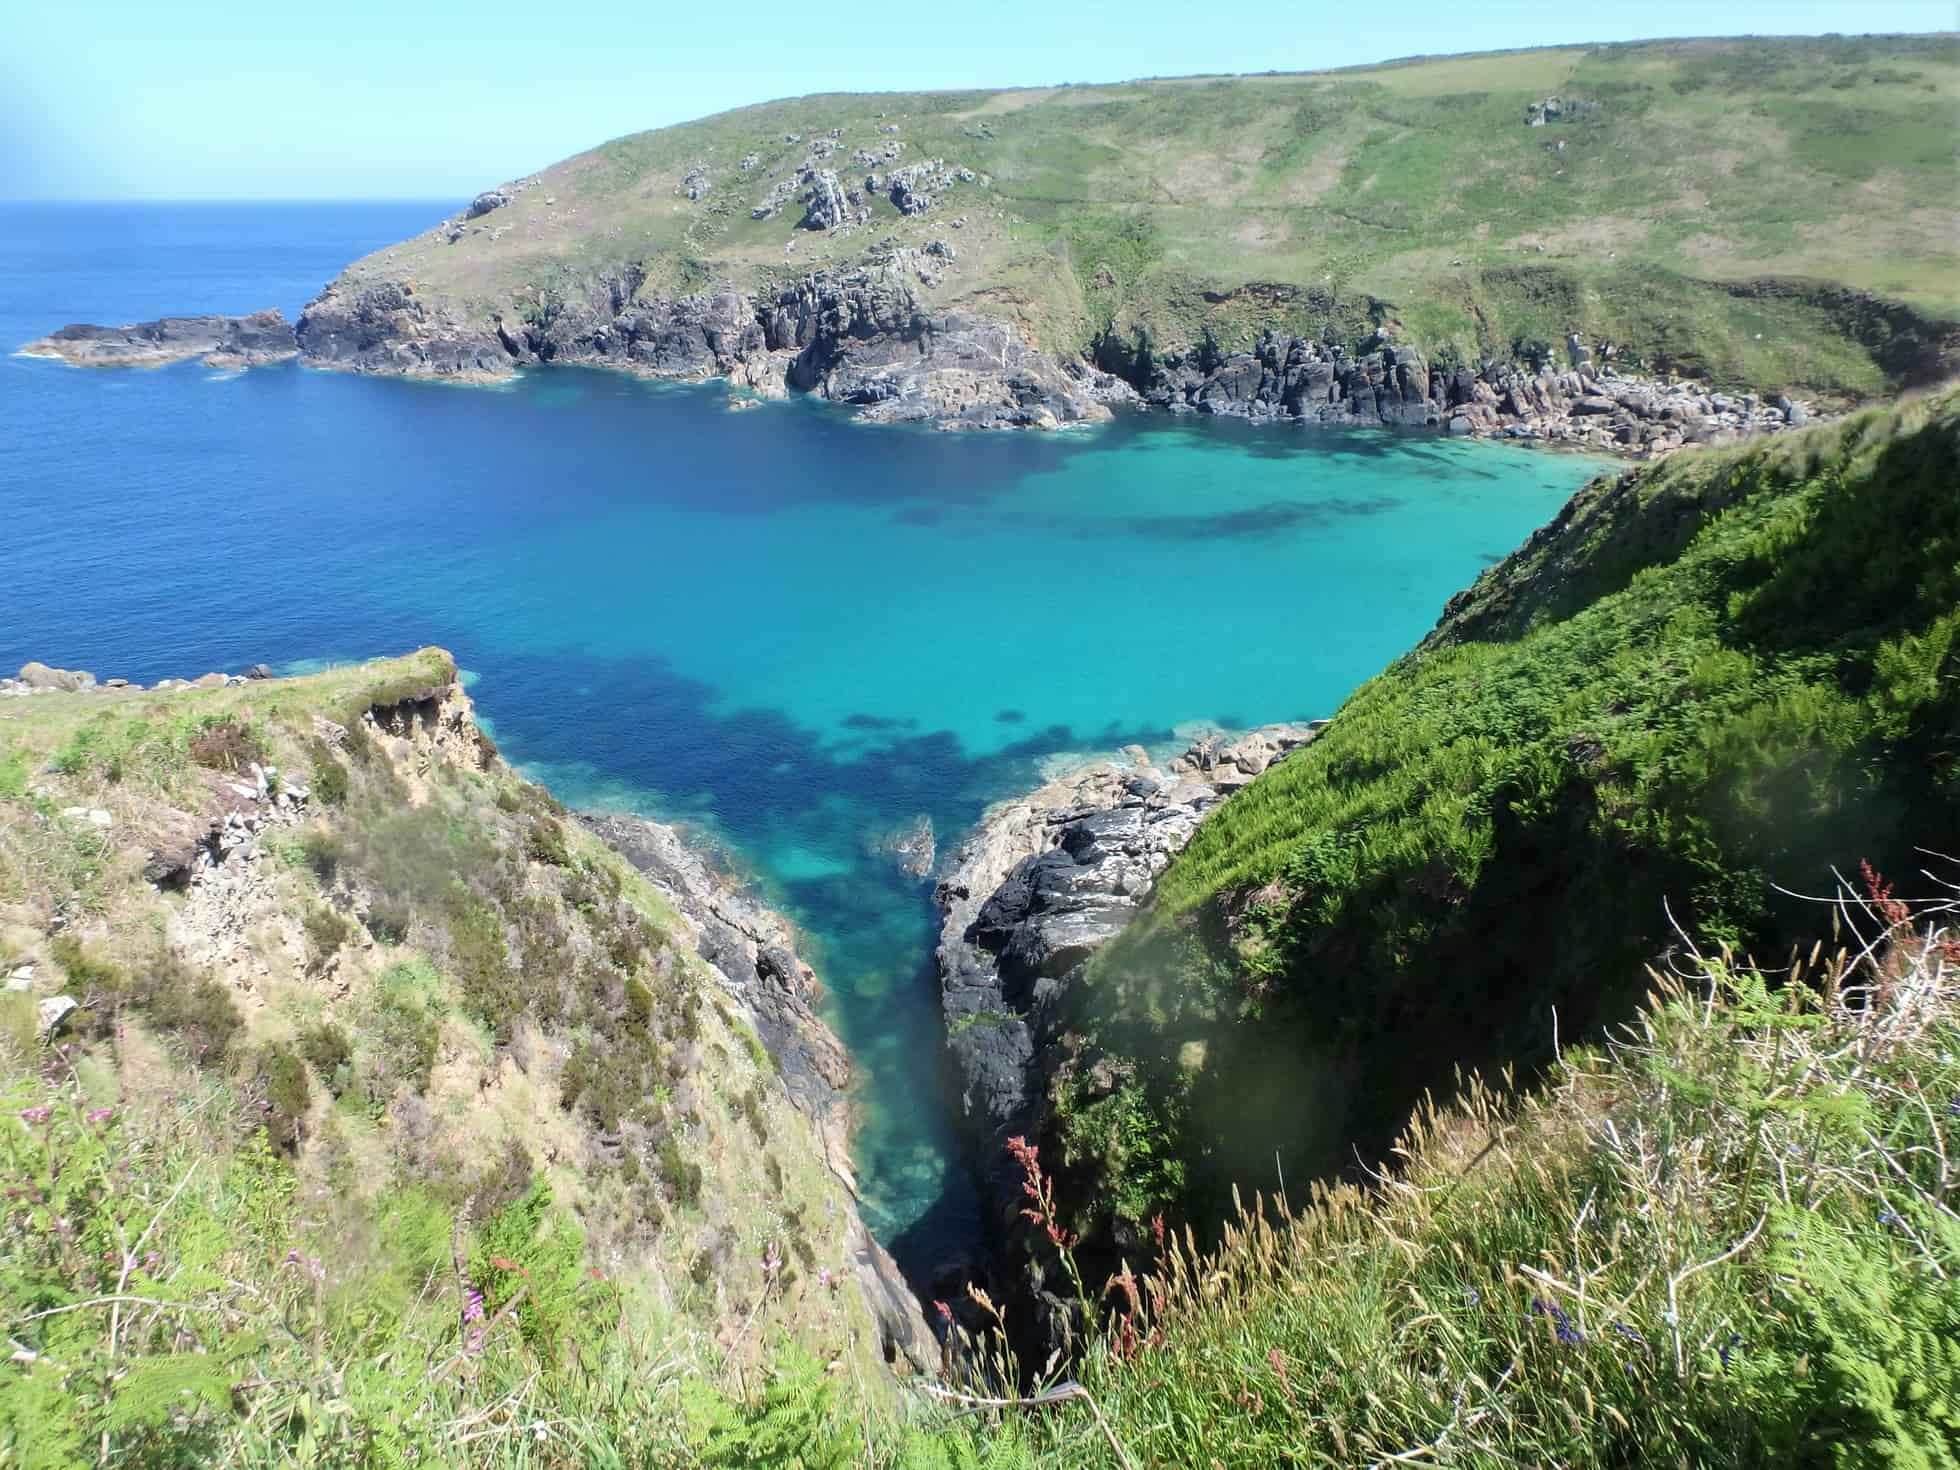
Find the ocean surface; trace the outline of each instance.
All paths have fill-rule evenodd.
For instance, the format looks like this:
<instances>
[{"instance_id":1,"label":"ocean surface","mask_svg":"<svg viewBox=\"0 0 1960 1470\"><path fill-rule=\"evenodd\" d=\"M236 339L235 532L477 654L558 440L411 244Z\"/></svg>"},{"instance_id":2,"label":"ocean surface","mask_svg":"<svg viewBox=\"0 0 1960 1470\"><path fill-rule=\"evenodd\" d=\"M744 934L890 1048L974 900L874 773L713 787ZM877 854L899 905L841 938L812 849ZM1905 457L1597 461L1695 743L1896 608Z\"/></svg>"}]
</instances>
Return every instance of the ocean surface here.
<instances>
[{"instance_id":1,"label":"ocean surface","mask_svg":"<svg viewBox=\"0 0 1960 1470\"><path fill-rule=\"evenodd\" d=\"M568 801L694 822L805 928L839 1028L865 1075L857 1155L872 1225L910 1269L924 1270L968 1241L976 1217L945 1094L931 955L930 889L877 850L881 836L924 815L948 848L991 801L1032 784L1045 765L1134 742L1166 749L1192 730L1324 715L1431 626L1444 600L1553 513L1598 464L1526 448L1136 415L1083 433L971 435L853 425L846 411L805 401L730 414L721 388L654 385L590 370L542 370L504 388L456 388L279 368L224 375L196 366L107 373L0 355L0 668L34 659L142 681L266 663L293 670L440 643L454 651L503 750ZM0 345L8 349L66 323L301 306L347 261L434 223L447 203L0 206Z\"/></svg>"}]
</instances>

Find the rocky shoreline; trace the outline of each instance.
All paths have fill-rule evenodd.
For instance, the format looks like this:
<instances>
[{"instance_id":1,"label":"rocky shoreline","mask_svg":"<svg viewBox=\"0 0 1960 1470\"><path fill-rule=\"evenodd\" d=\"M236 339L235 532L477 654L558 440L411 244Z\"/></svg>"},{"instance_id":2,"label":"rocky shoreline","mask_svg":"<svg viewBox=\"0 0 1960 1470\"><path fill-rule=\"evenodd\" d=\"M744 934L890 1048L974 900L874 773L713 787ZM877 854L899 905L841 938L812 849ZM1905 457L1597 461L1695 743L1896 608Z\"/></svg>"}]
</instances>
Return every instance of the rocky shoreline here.
<instances>
[{"instance_id":1,"label":"rocky shoreline","mask_svg":"<svg viewBox=\"0 0 1960 1470\"><path fill-rule=\"evenodd\" d=\"M556 292L524 316L473 323L400 283L330 287L303 312L297 330L301 351L313 365L373 373L479 381L506 377L523 366L545 363L602 366L688 382L720 378L763 397L785 398L792 389L856 407L867 422L932 422L943 428L1048 428L1107 419L1110 404L1134 398L1126 384L1083 363L1065 369L1029 345L1013 324L967 311L927 309L909 282L937 279L927 252L884 246L849 272L817 272L767 297L728 288L674 298L638 299L645 273L632 265Z\"/></svg>"},{"instance_id":2,"label":"rocky shoreline","mask_svg":"<svg viewBox=\"0 0 1960 1470\"><path fill-rule=\"evenodd\" d=\"M300 354L294 328L276 308L243 316L168 317L149 322L110 326L71 324L19 348L24 356L56 358L81 367L155 367L195 359L212 368L240 369L291 360Z\"/></svg>"},{"instance_id":3,"label":"rocky shoreline","mask_svg":"<svg viewBox=\"0 0 1960 1470\"><path fill-rule=\"evenodd\" d=\"M975 1157L992 1260L990 1275L1011 1306L1010 1316L1036 1345L1036 1361L1069 1331L1070 1307L1043 1276L1037 1253L1024 1249L1022 1172L1005 1147L1010 1136L1032 1135L1064 994L1086 958L1120 932L1209 810L1319 732L1325 721L1265 726L1231 740L1208 737L1160 769L1139 746L1126 749L1126 762L1105 761L1051 780L1031 794L995 805L949 857L933 894L943 920L935 953L949 1050L960 1089L960 1112Z\"/></svg>"},{"instance_id":4,"label":"rocky shoreline","mask_svg":"<svg viewBox=\"0 0 1960 1470\"><path fill-rule=\"evenodd\" d=\"M768 294L723 288L675 297L642 298L645 269L634 263L543 294L522 312L473 319L405 282L331 283L292 326L276 310L245 317L184 317L118 327L72 324L20 350L85 366L156 366L196 358L215 368L243 368L298 358L320 368L476 383L502 381L525 367L550 363L595 366L681 381L726 380L736 408L799 391L854 408L865 423L929 423L941 429L1050 429L1104 421L1122 404L1275 423L1425 429L1454 436L1541 441L1634 458L1793 427L1819 416L1818 406L1781 395L1727 394L1684 380L1642 378L1615 370L1612 346L1569 334L1561 363L1548 351L1531 362L1492 358L1475 367L1432 361L1390 324L1351 345L1266 332L1248 351L1224 353L1210 346L1159 356L1104 340L1087 359L1058 360L1034 346L1014 322L970 310L927 306L917 288L937 285L954 247L938 239L917 250L886 239L849 269L818 271Z\"/></svg>"},{"instance_id":5,"label":"rocky shoreline","mask_svg":"<svg viewBox=\"0 0 1960 1470\"><path fill-rule=\"evenodd\" d=\"M1102 421L1120 403L1272 422L1434 430L1448 435L1550 442L1633 458L1800 425L1820 415L1817 406L1781 395L1725 394L1685 380L1641 378L1614 369L1612 346L1568 335L1564 362L1491 359L1475 367L1434 364L1391 325L1349 346L1268 332L1249 351L1222 354L1211 348L1158 356L1100 344L1090 360L1058 361L1034 347L1012 322L958 308L934 310L923 304L915 286L937 284L939 258L886 241L850 270L817 272L768 296L728 288L673 298L640 299L645 272L633 265L548 294L521 318L471 322L401 283L330 287L303 312L297 331L302 353L314 365L385 374L490 382L538 362L592 365L687 381L726 380L734 389L770 399L798 391L857 407L864 422L927 422L943 429L1051 428Z\"/></svg>"}]
</instances>

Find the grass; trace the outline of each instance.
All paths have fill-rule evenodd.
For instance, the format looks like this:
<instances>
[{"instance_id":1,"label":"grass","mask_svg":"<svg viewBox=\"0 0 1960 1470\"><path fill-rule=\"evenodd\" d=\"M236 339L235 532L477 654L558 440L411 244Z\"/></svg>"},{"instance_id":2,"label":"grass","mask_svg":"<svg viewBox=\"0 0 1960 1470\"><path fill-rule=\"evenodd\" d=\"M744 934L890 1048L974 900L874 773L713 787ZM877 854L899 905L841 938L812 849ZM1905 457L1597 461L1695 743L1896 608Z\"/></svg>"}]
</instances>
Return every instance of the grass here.
<instances>
[{"instance_id":1,"label":"grass","mask_svg":"<svg viewBox=\"0 0 1960 1470\"><path fill-rule=\"evenodd\" d=\"M1421 1111L1386 1174L1313 1192L1303 1206L1249 1196L1214 1250L1170 1228L1150 1269L1109 1294L1113 1318L1074 1375L1135 1464L1174 1466L1623 1464L1949 1466L1960 1463L1960 1155L1960 982L1951 945L1952 889L1917 912L1859 887L1814 916L1847 942L1838 954L1769 977L1711 952L1661 976L1640 1019L1598 1048L1570 1051L1528 1101L1473 1085L1454 1106ZM1029 1415L1026 1463L1062 1468L1116 1463L1085 1410Z\"/></svg>"},{"instance_id":2,"label":"grass","mask_svg":"<svg viewBox=\"0 0 1960 1470\"><path fill-rule=\"evenodd\" d=\"M264 1133L241 1137L226 1122L243 1100L208 1077L152 1111L95 1106L74 1073L9 1085L0 1167L18 1186L0 1211L0 1304L14 1351L0 1371L0 1443L21 1467L65 1467L110 1452L123 1465L880 1466L910 1470L1513 1463L1943 1467L1960 1463L1960 1005L1950 884L1909 905L1877 884L1841 891L1826 915L1843 948L1770 976L1716 954L1685 956L1634 1023L1597 1048L1569 1051L1530 1098L1472 1085L1454 1105L1420 1112L1387 1172L1301 1200L1249 1197L1213 1249L1171 1225L1107 1286L1107 1316L1063 1382L1024 1394L988 1371L990 1334L956 1333L948 1385L884 1409L808 1353L787 1345L743 1384L716 1383L623 1280L584 1269L581 1240L539 1175L507 1174L498 1199L469 1219L413 1187L321 1197L305 1194Z\"/></svg>"},{"instance_id":3,"label":"grass","mask_svg":"<svg viewBox=\"0 0 1960 1470\"><path fill-rule=\"evenodd\" d=\"M44 695L0 709L0 767L27 774L0 794L0 954L34 968L34 988L0 1012L0 1091L6 1092L0 1319L41 1346L0 1371L0 1462L70 1464L75 1433L127 1463L405 1463L474 1455L434 1432L444 1404L473 1414L483 1358L456 1317L458 1256L494 1316L509 1304L519 1352L584 1375L584 1340L610 1342L605 1394L677 1410L688 1383L709 1395L742 1391L789 1341L883 1406L892 1392L875 1324L848 1271L848 1200L737 1003L703 1004L710 983L684 920L643 877L475 740L447 653L421 654L300 679L196 691ZM141 877L151 847L195 832L236 797L225 785L255 759L317 799L261 834L261 858L231 884L164 894ZM35 1315L119 1290L100 1265L106 1242L134 1240L167 1200L166 1268L135 1268L143 1313L123 1327L79 1310ZM60 992L83 1003L58 1045L37 1037L32 1004ZM686 1463L684 1417L650 1440L637 1463ZM416 1393L434 1419L416 1428L399 1420ZM110 811L109 827L61 815L71 807Z\"/></svg>"},{"instance_id":4,"label":"grass","mask_svg":"<svg viewBox=\"0 0 1960 1470\"><path fill-rule=\"evenodd\" d=\"M1910 309L1931 352L1960 308L1955 130L1960 123L1960 42L1949 36L1636 43L1421 60L1344 71L989 92L817 96L774 102L613 141L549 168L509 207L453 246L424 234L352 266L350 279L404 279L475 314L535 310L544 297L630 261L646 265L649 297L726 282L753 289L853 258L873 238L920 244L963 214L959 260L930 298L1016 317L1046 348L1070 354L1142 335L1158 352L1187 350L1207 338L1241 347L1265 325L1358 337L1376 301L1415 329L1424 347L1474 362L1523 336L1559 341L1570 329L1615 342L1630 361L1689 370L1722 385L1870 397L1912 378L1885 362L1841 291L1873 292ZM909 220L875 197L871 231L838 239L798 229L799 207L754 222L749 207L802 161L811 137L841 128L840 157L886 143L894 126L909 162L936 156L977 171L936 210ZM1525 104L1554 94L1597 104L1543 128L1525 126ZM697 204L675 193L683 172L706 163L712 191ZM1516 287L1519 265L1558 287L1559 307ZM1763 280L1796 283L1796 295L1765 301Z\"/></svg>"},{"instance_id":5,"label":"grass","mask_svg":"<svg viewBox=\"0 0 1960 1470\"><path fill-rule=\"evenodd\" d=\"M1134 1228L1155 1209L1216 1219L1240 1184L1314 1178L1381 1151L1428 1089L1447 1089L1456 1066L1496 1073L1545 1063L1555 1031L1572 1040L1630 1013L1642 964L1674 942L1674 924L1707 941L1774 953L1803 934L1804 907L1788 895L1862 859L1910 873L1918 842L1945 851L1960 820L1960 709L1954 697L1960 521L1950 489L1960 450L1960 394L1948 392L1769 443L1680 457L1590 486L1522 550L1454 601L1431 639L1353 695L1318 741L1225 802L1166 871L1144 913L1071 990L1073 1040L1052 1090L1052 1126L1083 1229Z\"/></svg>"}]
</instances>

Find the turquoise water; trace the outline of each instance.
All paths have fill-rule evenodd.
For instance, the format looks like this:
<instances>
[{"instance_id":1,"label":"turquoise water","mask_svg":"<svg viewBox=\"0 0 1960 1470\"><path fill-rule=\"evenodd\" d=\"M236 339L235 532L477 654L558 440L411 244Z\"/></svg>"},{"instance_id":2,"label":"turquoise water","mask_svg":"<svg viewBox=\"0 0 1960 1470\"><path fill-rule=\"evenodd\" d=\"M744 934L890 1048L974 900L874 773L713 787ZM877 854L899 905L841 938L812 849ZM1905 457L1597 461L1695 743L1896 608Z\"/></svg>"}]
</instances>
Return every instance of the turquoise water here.
<instances>
[{"instance_id":1,"label":"turquoise water","mask_svg":"<svg viewBox=\"0 0 1960 1470\"><path fill-rule=\"evenodd\" d=\"M135 678L378 654L439 641L478 678L473 692L505 751L576 804L620 806L698 823L805 927L839 1027L866 1077L857 1156L873 1225L910 1268L925 1269L972 1232L972 1202L944 1101L927 889L875 850L881 834L925 814L948 844L985 806L1069 754L1173 742L1177 727L1319 716L1422 634L1447 596L1543 521L1597 465L1519 448L1134 416L1085 433L975 436L856 426L840 411L804 401L730 415L720 389L655 386L600 373L558 369L498 390L454 389L276 368L227 377L194 366L114 375L0 358L0 493L11 534L0 550L0 665L34 658ZM427 223L442 207L339 206L311 216L255 209L9 210L0 254L0 341L13 345L65 321L298 304L343 260Z\"/></svg>"}]
</instances>

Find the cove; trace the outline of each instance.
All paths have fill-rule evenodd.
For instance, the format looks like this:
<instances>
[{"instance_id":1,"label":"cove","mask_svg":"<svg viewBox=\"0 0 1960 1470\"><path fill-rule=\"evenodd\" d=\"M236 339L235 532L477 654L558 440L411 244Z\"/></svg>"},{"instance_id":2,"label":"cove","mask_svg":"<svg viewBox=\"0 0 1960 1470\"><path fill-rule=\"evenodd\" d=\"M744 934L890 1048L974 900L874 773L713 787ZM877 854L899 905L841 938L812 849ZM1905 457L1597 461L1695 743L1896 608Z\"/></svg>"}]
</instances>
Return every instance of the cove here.
<instances>
[{"instance_id":1,"label":"cove","mask_svg":"<svg viewBox=\"0 0 1960 1470\"><path fill-rule=\"evenodd\" d=\"M975 1216L944 1091L928 883L903 872L879 841L922 816L948 844L993 800L1033 783L1045 766L1134 743L1163 748L1194 728L1320 716L1422 634L1445 599L1551 515L1598 463L1507 446L1134 415L1086 433L970 435L854 425L842 410L802 401L729 414L721 387L674 387L578 369L538 372L500 389L462 389L277 368L224 377L195 366L116 374L0 359L0 483L9 531L0 550L0 665L34 659L142 680L266 662L290 668L441 643L455 651L502 748L570 805L618 807L694 824L806 930L837 1026L865 1077L857 1159L870 1223L915 1274L967 1245ZM296 306L345 259L403 233L398 206L323 206L297 259L280 207L136 220L149 254L87 212L27 219L0 252L0 328L10 345L72 319L118 321L160 312Z\"/></svg>"}]
</instances>

